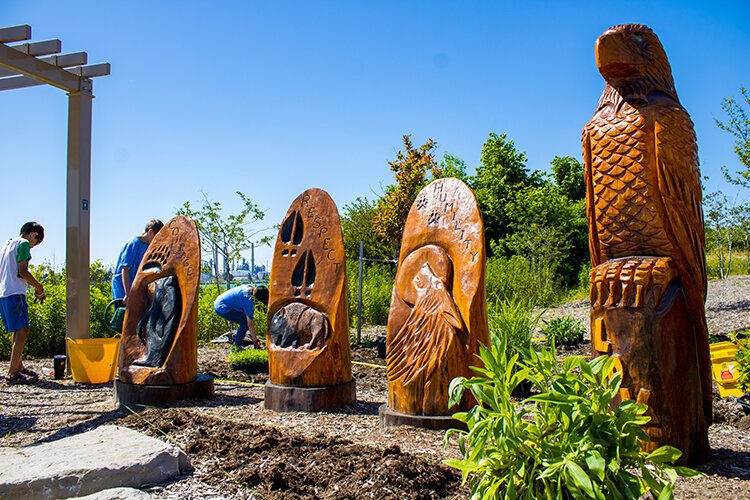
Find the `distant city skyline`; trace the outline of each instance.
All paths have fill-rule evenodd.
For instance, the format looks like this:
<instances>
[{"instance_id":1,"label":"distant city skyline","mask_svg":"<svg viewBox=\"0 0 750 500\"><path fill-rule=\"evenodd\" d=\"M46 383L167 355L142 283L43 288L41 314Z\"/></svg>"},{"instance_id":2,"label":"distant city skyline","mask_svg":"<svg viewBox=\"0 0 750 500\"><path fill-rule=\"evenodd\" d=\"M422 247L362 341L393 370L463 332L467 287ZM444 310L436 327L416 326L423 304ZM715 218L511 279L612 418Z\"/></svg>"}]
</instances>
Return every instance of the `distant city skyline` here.
<instances>
[{"instance_id":1,"label":"distant city skyline","mask_svg":"<svg viewBox=\"0 0 750 500\"><path fill-rule=\"evenodd\" d=\"M547 170L554 155L580 157L580 132L593 113L605 84L595 67L593 48L596 37L613 24L633 22L649 25L662 41L672 66L678 96L695 123L703 176L708 174L707 189L735 193L721 179L720 168L739 169L729 134L716 127L715 119L722 119L721 102L750 83L750 11L746 2L621 2L612 7L601 2L381 2L224 1L215 3L135 0L127 2L5 0L0 3L0 27L30 24L34 42L59 37L64 53L87 50L90 63L110 62L112 74L94 81L91 213L91 258L113 266L123 242L142 231L147 220L156 217L166 222L185 201L198 204L204 192L231 213L240 210L239 189L266 211L266 219L252 227L259 229L279 224L294 197L314 186L328 190L340 211L358 197L377 198L393 180L388 164L402 146L401 135L411 134L415 146L435 138L438 159L446 152L465 160L471 174L479 163L482 146L490 132L507 135L527 157L530 170ZM3 188L0 238L13 237L26 220L37 220L47 229L44 243L32 251L34 264L47 262L58 267L65 263L66 99L63 92L48 86L0 92L6 126L0 139ZM256 262L271 267L272 247L256 249Z\"/></svg>"}]
</instances>

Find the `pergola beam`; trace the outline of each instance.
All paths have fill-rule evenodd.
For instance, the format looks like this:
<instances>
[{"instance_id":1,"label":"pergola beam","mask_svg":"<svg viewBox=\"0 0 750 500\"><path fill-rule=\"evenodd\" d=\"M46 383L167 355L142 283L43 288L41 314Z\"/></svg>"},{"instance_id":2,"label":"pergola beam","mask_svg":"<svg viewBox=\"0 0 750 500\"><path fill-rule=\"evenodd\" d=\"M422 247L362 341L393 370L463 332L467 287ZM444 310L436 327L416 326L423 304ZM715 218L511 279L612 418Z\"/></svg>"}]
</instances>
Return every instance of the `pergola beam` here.
<instances>
[{"instance_id":1,"label":"pergola beam","mask_svg":"<svg viewBox=\"0 0 750 500\"><path fill-rule=\"evenodd\" d=\"M15 76L13 77L0 78L0 91L6 90L10 90L42 85L46 83L26 76ZM110 67L109 63L102 63L93 65L78 67L66 70L81 77L88 78L102 76L106 76L110 74Z\"/></svg>"},{"instance_id":2,"label":"pergola beam","mask_svg":"<svg viewBox=\"0 0 750 500\"><path fill-rule=\"evenodd\" d=\"M0 43L7 43L27 40L31 39L31 27L28 25L13 26L15 27L0 28Z\"/></svg>"},{"instance_id":3,"label":"pergola beam","mask_svg":"<svg viewBox=\"0 0 750 500\"><path fill-rule=\"evenodd\" d=\"M88 57L86 52L76 52L74 53L57 55L41 58L40 60L44 61L61 68L67 68L77 66L86 65L88 61ZM8 70L4 68L0 68L0 77L15 76L21 75L18 73L20 72Z\"/></svg>"},{"instance_id":4,"label":"pergola beam","mask_svg":"<svg viewBox=\"0 0 750 500\"><path fill-rule=\"evenodd\" d=\"M85 85L85 79L69 72L54 65L19 51L0 42L0 66L41 81L71 93L86 92L90 92L90 85Z\"/></svg>"},{"instance_id":5,"label":"pergola beam","mask_svg":"<svg viewBox=\"0 0 750 500\"><path fill-rule=\"evenodd\" d=\"M62 41L58 39L56 39L10 46L14 49L32 56L38 56L56 54L62 51Z\"/></svg>"}]
</instances>

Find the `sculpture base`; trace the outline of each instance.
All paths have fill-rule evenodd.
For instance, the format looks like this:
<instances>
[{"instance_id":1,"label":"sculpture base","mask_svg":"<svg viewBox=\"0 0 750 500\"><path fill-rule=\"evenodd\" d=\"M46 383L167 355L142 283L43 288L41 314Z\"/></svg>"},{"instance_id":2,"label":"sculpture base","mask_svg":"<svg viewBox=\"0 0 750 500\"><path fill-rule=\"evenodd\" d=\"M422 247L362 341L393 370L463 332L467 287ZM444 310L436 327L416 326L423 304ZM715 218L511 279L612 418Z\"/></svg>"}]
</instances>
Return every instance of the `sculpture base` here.
<instances>
[{"instance_id":1,"label":"sculpture base","mask_svg":"<svg viewBox=\"0 0 750 500\"><path fill-rule=\"evenodd\" d=\"M190 398L211 399L214 395L214 378L204 374L198 374L196 380L185 384L169 385L145 385L125 383L116 378L113 385L115 402L118 408L138 406L160 406L176 402L180 400Z\"/></svg>"},{"instance_id":2,"label":"sculpture base","mask_svg":"<svg viewBox=\"0 0 750 500\"><path fill-rule=\"evenodd\" d=\"M379 406L379 414L381 427L410 426L434 430L445 430L451 428L462 430L467 430L467 426L463 423L449 416L410 415L398 412L390 409L386 404Z\"/></svg>"},{"instance_id":3,"label":"sculpture base","mask_svg":"<svg viewBox=\"0 0 750 500\"><path fill-rule=\"evenodd\" d=\"M317 387L302 387L280 386L267 382L264 391L265 397L264 404L265 408L279 412L304 411L312 412L336 409L356 401L356 386L353 378L351 381L333 386Z\"/></svg>"}]
</instances>

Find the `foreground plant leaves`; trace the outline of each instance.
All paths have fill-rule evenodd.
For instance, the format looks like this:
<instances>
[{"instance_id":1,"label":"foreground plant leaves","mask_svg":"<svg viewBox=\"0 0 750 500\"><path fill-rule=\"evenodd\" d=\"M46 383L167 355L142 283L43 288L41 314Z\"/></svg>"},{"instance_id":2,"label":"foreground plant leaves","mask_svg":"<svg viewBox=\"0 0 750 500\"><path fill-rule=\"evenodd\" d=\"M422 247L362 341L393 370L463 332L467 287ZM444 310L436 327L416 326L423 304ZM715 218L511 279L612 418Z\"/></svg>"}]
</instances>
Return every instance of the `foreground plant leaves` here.
<instances>
[{"instance_id":1,"label":"foreground plant leaves","mask_svg":"<svg viewBox=\"0 0 750 500\"><path fill-rule=\"evenodd\" d=\"M467 424L468 431L448 430L443 444L448 444L453 437L457 438L463 460L446 460L446 464L459 469L472 488L472 498L547 499L574 498L638 498L649 492L660 499L673 497L673 484L678 476L694 477L702 474L690 469L670 465L682 455L676 448L663 446L648 454L641 450L641 443L649 438L641 427L651 419L645 415L648 407L630 400L613 408L613 401L619 392L622 375L614 370L615 359L603 356L590 360L574 356L561 361L555 359L555 347L508 356L508 346L502 335L493 335L491 347L482 347L479 354L484 367L475 369L477 377L454 379L450 386L450 402L455 405L468 389L479 403L469 411L455 414L454 418ZM516 405L511 399L511 391L522 381L531 381L537 393Z\"/></svg>"}]
</instances>

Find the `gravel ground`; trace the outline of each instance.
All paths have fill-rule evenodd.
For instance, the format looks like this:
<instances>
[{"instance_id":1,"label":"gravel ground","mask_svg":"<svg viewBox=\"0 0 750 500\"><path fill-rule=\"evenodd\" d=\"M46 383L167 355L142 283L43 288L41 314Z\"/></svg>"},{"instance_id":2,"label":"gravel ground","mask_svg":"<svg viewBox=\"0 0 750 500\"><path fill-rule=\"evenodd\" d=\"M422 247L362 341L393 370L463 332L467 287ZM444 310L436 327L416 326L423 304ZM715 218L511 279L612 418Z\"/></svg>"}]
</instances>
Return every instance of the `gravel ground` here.
<instances>
[{"instance_id":1,"label":"gravel ground","mask_svg":"<svg viewBox=\"0 0 750 500\"><path fill-rule=\"evenodd\" d=\"M336 412L310 413L276 413L263 409L263 386L265 375L248 375L230 368L225 361L228 351L226 346L203 346L199 351L200 370L234 382L217 382L215 399L208 401L189 401L169 410L148 410L136 415L113 410L111 383L96 386L76 384L69 379L57 381L44 377L35 385L0 385L0 446L19 446L57 439L82 432L108 422L130 426L169 440L189 450L196 472L168 484L152 485L148 490L155 498L283 498L284 493L255 490L238 479L253 476L240 463L228 473L216 464L223 458L195 450L197 439L212 430L195 427L210 422L222 423L228 433L254 433L266 440L278 440L278 432L287 439L315 438L327 448L346 449L345 441L357 447L357 455L368 457L367 462L415 465L405 487L396 480L405 465L395 466L383 487L374 475L358 490L363 498L373 496L371 488L377 486L382 498L451 498L467 496L468 490L457 485L455 476L441 468L440 460L458 455L455 446L442 447L442 432L403 427L384 430L380 428L376 409L388 398L383 361L376 358L374 348L355 349L354 359L367 364L354 364L353 369L357 384L357 402ZM735 401L716 398L714 407L717 419L708 432L715 459L698 468L707 475L698 479L677 481L676 498L750 498L750 417L744 416ZM724 334L750 327L750 276L710 283L707 307L708 320L712 333ZM571 314L587 321L588 305L585 301L567 304L544 312L546 317ZM345 481L312 495L333 498L352 497L338 487L352 486ZM417 483L426 470L439 470L440 484ZM29 360L27 366L38 371L52 364L47 360ZM279 457L265 457L262 466L280 466ZM243 449L235 451L251 461L257 452ZM301 485L295 497L308 497ZM0 372L7 371L7 362L0 362ZM223 475L217 480L217 466ZM148 422L156 422L156 431Z\"/></svg>"}]
</instances>

